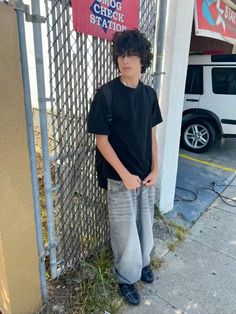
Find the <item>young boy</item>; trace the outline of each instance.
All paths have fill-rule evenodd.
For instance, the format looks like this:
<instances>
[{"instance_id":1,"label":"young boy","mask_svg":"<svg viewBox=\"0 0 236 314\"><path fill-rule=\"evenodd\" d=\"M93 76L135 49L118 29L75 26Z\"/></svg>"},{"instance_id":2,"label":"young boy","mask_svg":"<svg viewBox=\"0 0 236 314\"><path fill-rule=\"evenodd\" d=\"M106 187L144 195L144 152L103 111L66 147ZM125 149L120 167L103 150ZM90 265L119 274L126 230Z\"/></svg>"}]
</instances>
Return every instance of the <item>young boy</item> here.
<instances>
[{"instance_id":1,"label":"young boy","mask_svg":"<svg viewBox=\"0 0 236 314\"><path fill-rule=\"evenodd\" d=\"M110 235L112 248L114 256L114 273L117 278L121 295L128 304L139 305L140 297L134 283L141 280L146 283L150 283L155 279L150 265L150 255L153 245L153 234L152 230L154 209L154 187L158 173L157 156L157 146L155 126L160 123L162 119L155 90L148 86L143 84L140 80L141 75L152 62L151 44L139 30L127 30L114 34L112 42L113 46L113 59L120 73L119 77L107 83L112 95L111 106L112 120L110 124L107 117L108 107L102 88L97 92L92 103L88 119L88 132L96 134L96 144L105 160L103 167L103 175L108 179L108 203L110 226Z\"/></svg>"}]
</instances>

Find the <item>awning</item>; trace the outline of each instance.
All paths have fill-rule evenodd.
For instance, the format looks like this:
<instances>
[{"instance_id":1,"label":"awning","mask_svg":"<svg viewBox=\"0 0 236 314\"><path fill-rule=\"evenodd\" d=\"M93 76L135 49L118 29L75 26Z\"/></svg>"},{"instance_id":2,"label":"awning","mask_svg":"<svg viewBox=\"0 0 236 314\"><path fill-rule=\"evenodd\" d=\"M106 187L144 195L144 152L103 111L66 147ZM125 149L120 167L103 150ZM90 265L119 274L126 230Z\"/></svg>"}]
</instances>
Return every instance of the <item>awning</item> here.
<instances>
[{"instance_id":1,"label":"awning","mask_svg":"<svg viewBox=\"0 0 236 314\"><path fill-rule=\"evenodd\" d=\"M230 43L236 45L236 0L195 0L195 25L196 35L214 38L222 40Z\"/></svg>"}]
</instances>

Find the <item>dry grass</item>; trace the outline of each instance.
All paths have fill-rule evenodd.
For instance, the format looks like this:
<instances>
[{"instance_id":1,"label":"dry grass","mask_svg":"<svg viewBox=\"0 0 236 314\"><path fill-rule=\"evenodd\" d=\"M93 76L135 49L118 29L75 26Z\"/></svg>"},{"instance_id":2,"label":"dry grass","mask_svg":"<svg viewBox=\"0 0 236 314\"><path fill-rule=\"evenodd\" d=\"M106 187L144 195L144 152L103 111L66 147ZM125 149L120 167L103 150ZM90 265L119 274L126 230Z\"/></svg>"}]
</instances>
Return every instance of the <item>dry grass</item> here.
<instances>
[{"instance_id":1,"label":"dry grass","mask_svg":"<svg viewBox=\"0 0 236 314\"><path fill-rule=\"evenodd\" d=\"M49 300L38 314L64 313L71 314L103 314L107 312L111 314L115 314L123 303L123 302L117 291L117 285L112 273L112 260L111 253L107 250L102 250L102 252L93 256L90 260L81 263L79 271L71 270L64 275L53 281L49 281Z\"/></svg>"}]
</instances>

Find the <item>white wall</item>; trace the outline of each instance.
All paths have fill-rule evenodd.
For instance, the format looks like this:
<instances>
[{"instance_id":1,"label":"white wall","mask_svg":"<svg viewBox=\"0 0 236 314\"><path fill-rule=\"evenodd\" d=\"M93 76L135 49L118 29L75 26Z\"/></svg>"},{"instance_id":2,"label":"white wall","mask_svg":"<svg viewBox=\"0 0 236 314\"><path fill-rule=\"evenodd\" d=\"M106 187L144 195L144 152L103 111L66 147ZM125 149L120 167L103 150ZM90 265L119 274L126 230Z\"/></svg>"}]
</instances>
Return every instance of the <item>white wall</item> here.
<instances>
[{"instance_id":1,"label":"white wall","mask_svg":"<svg viewBox=\"0 0 236 314\"><path fill-rule=\"evenodd\" d=\"M180 133L181 125L185 83L192 26L193 14L194 0L168 0L167 15L167 20L164 47L163 70L166 74L162 76L160 98L160 102L164 123L161 124L158 130L159 154L159 208L163 214L173 209L178 161Z\"/></svg>"}]
</instances>

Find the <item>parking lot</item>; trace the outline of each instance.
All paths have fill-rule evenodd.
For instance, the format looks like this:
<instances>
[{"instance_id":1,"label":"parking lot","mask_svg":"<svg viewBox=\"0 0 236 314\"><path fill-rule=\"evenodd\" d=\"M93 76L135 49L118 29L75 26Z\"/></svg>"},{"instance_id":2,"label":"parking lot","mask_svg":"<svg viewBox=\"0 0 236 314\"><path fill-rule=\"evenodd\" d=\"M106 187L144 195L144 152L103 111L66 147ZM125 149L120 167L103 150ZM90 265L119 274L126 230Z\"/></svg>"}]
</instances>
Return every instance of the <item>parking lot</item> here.
<instances>
[{"instance_id":1,"label":"parking lot","mask_svg":"<svg viewBox=\"0 0 236 314\"><path fill-rule=\"evenodd\" d=\"M174 219L187 226L191 226L217 197L217 193L221 193L232 181L236 174L236 139L225 139L225 143L222 145L219 143L208 152L201 154L195 154L180 148L178 168L174 209L166 215L169 217Z\"/></svg>"}]
</instances>

